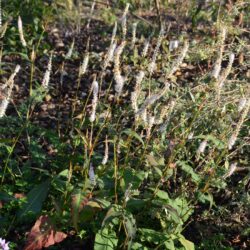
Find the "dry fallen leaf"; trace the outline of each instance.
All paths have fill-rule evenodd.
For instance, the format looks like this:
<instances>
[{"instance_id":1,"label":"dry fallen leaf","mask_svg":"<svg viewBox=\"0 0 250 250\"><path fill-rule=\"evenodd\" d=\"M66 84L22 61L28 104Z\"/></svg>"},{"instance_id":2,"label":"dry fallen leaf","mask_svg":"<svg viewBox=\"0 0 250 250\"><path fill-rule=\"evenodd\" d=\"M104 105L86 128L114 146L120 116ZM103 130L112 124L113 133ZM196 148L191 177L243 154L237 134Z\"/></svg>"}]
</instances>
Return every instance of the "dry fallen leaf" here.
<instances>
[{"instance_id":1,"label":"dry fallen leaf","mask_svg":"<svg viewBox=\"0 0 250 250\"><path fill-rule=\"evenodd\" d=\"M47 215L43 216L40 216L33 227L32 228L28 235L27 244L26 242L25 250L39 250L45 247L45 248L51 246L64 240L67 236L65 233L61 232L57 232L54 226Z\"/></svg>"}]
</instances>

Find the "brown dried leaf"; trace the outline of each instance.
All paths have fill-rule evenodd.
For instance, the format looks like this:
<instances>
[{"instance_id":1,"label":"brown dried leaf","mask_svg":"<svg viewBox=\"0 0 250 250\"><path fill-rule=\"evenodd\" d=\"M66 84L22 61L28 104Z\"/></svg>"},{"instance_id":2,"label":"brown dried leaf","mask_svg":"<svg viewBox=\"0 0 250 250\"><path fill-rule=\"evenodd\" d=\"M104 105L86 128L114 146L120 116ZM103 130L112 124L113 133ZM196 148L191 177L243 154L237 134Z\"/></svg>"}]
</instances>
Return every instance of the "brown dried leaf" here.
<instances>
[{"instance_id":1,"label":"brown dried leaf","mask_svg":"<svg viewBox=\"0 0 250 250\"><path fill-rule=\"evenodd\" d=\"M43 216L40 216L33 227L32 228L28 235L27 244L26 242L25 250L39 250L45 247L45 248L60 242L64 240L67 236L65 233L56 231L52 223L47 215Z\"/></svg>"}]
</instances>

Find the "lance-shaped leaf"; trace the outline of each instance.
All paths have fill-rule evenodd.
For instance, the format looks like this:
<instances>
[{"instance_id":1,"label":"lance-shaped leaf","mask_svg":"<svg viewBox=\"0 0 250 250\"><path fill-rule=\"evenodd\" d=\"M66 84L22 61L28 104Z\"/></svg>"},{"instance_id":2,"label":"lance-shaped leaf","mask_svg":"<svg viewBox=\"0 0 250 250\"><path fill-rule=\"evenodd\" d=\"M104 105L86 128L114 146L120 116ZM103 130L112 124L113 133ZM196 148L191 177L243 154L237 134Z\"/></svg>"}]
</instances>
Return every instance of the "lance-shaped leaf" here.
<instances>
[{"instance_id":1,"label":"lance-shaped leaf","mask_svg":"<svg viewBox=\"0 0 250 250\"><path fill-rule=\"evenodd\" d=\"M27 203L25 203L23 207L18 211L17 216L20 219L28 214L37 214L41 211L42 207L42 205L47 196L50 184L50 180L46 180L46 181L34 187L27 195Z\"/></svg>"}]
</instances>

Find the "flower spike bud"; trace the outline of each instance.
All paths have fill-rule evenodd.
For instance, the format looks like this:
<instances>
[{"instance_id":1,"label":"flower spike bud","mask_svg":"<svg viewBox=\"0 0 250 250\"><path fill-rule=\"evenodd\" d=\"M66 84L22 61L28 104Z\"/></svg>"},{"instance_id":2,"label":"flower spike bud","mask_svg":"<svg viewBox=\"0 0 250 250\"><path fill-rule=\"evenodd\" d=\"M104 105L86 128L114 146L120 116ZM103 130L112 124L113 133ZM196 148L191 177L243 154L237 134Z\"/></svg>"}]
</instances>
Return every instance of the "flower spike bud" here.
<instances>
[{"instance_id":1,"label":"flower spike bud","mask_svg":"<svg viewBox=\"0 0 250 250\"><path fill-rule=\"evenodd\" d=\"M144 46L142 52L142 57L146 57L147 55L150 43L149 39L148 41L147 39L144 43Z\"/></svg>"},{"instance_id":2,"label":"flower spike bud","mask_svg":"<svg viewBox=\"0 0 250 250\"><path fill-rule=\"evenodd\" d=\"M94 168L92 163L90 163L89 172L89 179L91 184L94 185L96 184L96 180L95 175Z\"/></svg>"},{"instance_id":3,"label":"flower spike bud","mask_svg":"<svg viewBox=\"0 0 250 250\"><path fill-rule=\"evenodd\" d=\"M177 40L171 40L169 43L169 50L170 52L178 48L179 44L179 41Z\"/></svg>"},{"instance_id":4,"label":"flower spike bud","mask_svg":"<svg viewBox=\"0 0 250 250\"><path fill-rule=\"evenodd\" d=\"M51 71L52 71L52 58L53 54L51 53L47 67L47 69L44 75L43 81L42 82L42 86L46 89L47 89L49 84Z\"/></svg>"},{"instance_id":5,"label":"flower spike bud","mask_svg":"<svg viewBox=\"0 0 250 250\"><path fill-rule=\"evenodd\" d=\"M146 138L149 139L151 135L152 128L155 123L155 117L151 115L150 115L148 119L147 130Z\"/></svg>"},{"instance_id":6,"label":"flower spike bud","mask_svg":"<svg viewBox=\"0 0 250 250\"><path fill-rule=\"evenodd\" d=\"M205 153L204 152L207 146L207 140L203 140L200 145L197 151L197 154Z\"/></svg>"},{"instance_id":7,"label":"flower spike bud","mask_svg":"<svg viewBox=\"0 0 250 250\"><path fill-rule=\"evenodd\" d=\"M106 71L104 70L108 67L109 63L113 60L114 55L117 45L117 43L115 42L112 44L111 44L106 55L105 56L103 67L103 71Z\"/></svg>"},{"instance_id":8,"label":"flower spike bud","mask_svg":"<svg viewBox=\"0 0 250 250\"><path fill-rule=\"evenodd\" d=\"M123 51L126 44L126 41L122 41L122 42L118 48L116 50L114 56L114 78L116 83L115 87L115 91L116 91L118 96L120 96L122 92L125 81L125 78L121 75L120 64L120 57Z\"/></svg>"},{"instance_id":9,"label":"flower spike bud","mask_svg":"<svg viewBox=\"0 0 250 250\"><path fill-rule=\"evenodd\" d=\"M75 42L74 38L69 49L65 57L68 59L71 58L71 57L73 53Z\"/></svg>"},{"instance_id":10,"label":"flower spike bud","mask_svg":"<svg viewBox=\"0 0 250 250\"><path fill-rule=\"evenodd\" d=\"M229 56L229 62L226 68L218 78L217 86L218 88L218 95L220 95L221 88L223 87L224 83L231 71L235 56L232 52Z\"/></svg>"},{"instance_id":11,"label":"flower spike bud","mask_svg":"<svg viewBox=\"0 0 250 250\"><path fill-rule=\"evenodd\" d=\"M122 19L123 18L126 16L127 16L130 5L131 4L127 3L123 13Z\"/></svg>"},{"instance_id":12,"label":"flower spike bud","mask_svg":"<svg viewBox=\"0 0 250 250\"><path fill-rule=\"evenodd\" d=\"M247 99L245 98L241 98L238 105L238 112L241 112L244 108L247 102Z\"/></svg>"},{"instance_id":13,"label":"flower spike bud","mask_svg":"<svg viewBox=\"0 0 250 250\"><path fill-rule=\"evenodd\" d=\"M5 98L6 99L3 99L0 105L0 118L1 118L5 115L7 108L9 104L9 99Z\"/></svg>"},{"instance_id":14,"label":"flower spike bud","mask_svg":"<svg viewBox=\"0 0 250 250\"><path fill-rule=\"evenodd\" d=\"M3 89L7 89L6 95L0 104L0 118L1 118L5 115L10 99L11 96L14 83L14 79L16 75L19 71L20 69L20 65L17 65L13 73L12 74L9 78L7 82L2 88Z\"/></svg>"},{"instance_id":15,"label":"flower spike bud","mask_svg":"<svg viewBox=\"0 0 250 250\"><path fill-rule=\"evenodd\" d=\"M89 29L91 20L91 18L93 14L95 7L96 3L95 0L94 0L92 4L89 17L88 22L86 28Z\"/></svg>"},{"instance_id":16,"label":"flower spike bud","mask_svg":"<svg viewBox=\"0 0 250 250\"><path fill-rule=\"evenodd\" d=\"M105 166L108 161L109 150L107 136L106 134L105 143L105 152L102 162L103 166L104 164Z\"/></svg>"},{"instance_id":17,"label":"flower spike bud","mask_svg":"<svg viewBox=\"0 0 250 250\"><path fill-rule=\"evenodd\" d=\"M223 177L223 179L225 179L229 177L236 171L237 167L237 163L232 163L229 168L229 170Z\"/></svg>"},{"instance_id":18,"label":"flower spike bud","mask_svg":"<svg viewBox=\"0 0 250 250\"><path fill-rule=\"evenodd\" d=\"M21 69L20 65L17 65L15 68L14 72L13 72L9 78L6 83L6 86L9 86L9 88L12 88L14 81L14 79L19 71L20 71L20 67Z\"/></svg>"},{"instance_id":19,"label":"flower spike bud","mask_svg":"<svg viewBox=\"0 0 250 250\"><path fill-rule=\"evenodd\" d=\"M125 203L127 203L130 198L131 194L132 183L129 183L128 187L125 192L124 199Z\"/></svg>"},{"instance_id":20,"label":"flower spike bud","mask_svg":"<svg viewBox=\"0 0 250 250\"><path fill-rule=\"evenodd\" d=\"M115 22L114 27L112 33L112 35L110 45L112 45L114 43L117 31L117 22Z\"/></svg>"},{"instance_id":21,"label":"flower spike bud","mask_svg":"<svg viewBox=\"0 0 250 250\"><path fill-rule=\"evenodd\" d=\"M149 74L152 75L156 67L156 59L159 52L159 51L162 41L164 37L165 30L163 26L162 27L161 29L158 37L156 46L150 63L148 67Z\"/></svg>"},{"instance_id":22,"label":"flower spike bud","mask_svg":"<svg viewBox=\"0 0 250 250\"><path fill-rule=\"evenodd\" d=\"M86 53L86 54L82 63L80 66L79 71L79 76L81 76L85 74L86 73L89 61L89 53Z\"/></svg>"},{"instance_id":23,"label":"flower spike bud","mask_svg":"<svg viewBox=\"0 0 250 250\"><path fill-rule=\"evenodd\" d=\"M18 28L20 40L22 44L23 47L26 47L27 45L27 44L24 38L24 34L23 29L22 20L20 16L18 16Z\"/></svg>"},{"instance_id":24,"label":"flower spike bud","mask_svg":"<svg viewBox=\"0 0 250 250\"><path fill-rule=\"evenodd\" d=\"M122 27L122 31L123 39L124 41L126 39L127 29L127 18L125 15L122 19L122 24L121 22Z\"/></svg>"},{"instance_id":25,"label":"flower spike bud","mask_svg":"<svg viewBox=\"0 0 250 250\"><path fill-rule=\"evenodd\" d=\"M145 75L145 72L141 70L137 75L136 78L136 82L134 91L131 94L131 99L132 107L135 113L137 113L138 109L137 100L139 96L140 92L140 86L143 79Z\"/></svg>"},{"instance_id":26,"label":"flower spike bud","mask_svg":"<svg viewBox=\"0 0 250 250\"><path fill-rule=\"evenodd\" d=\"M215 78L216 79L218 79L221 69L222 58L223 56L224 49L224 45L226 37L226 27L222 27L221 30L220 36L219 37L219 41L218 43L220 47L217 57L214 67L213 72L212 70L211 76Z\"/></svg>"},{"instance_id":27,"label":"flower spike bud","mask_svg":"<svg viewBox=\"0 0 250 250\"><path fill-rule=\"evenodd\" d=\"M137 115L141 115L144 111L146 109L150 106L152 105L163 96L164 96L164 95L169 89L169 84L170 83L166 82L164 88L156 94L152 95L153 96L148 96L144 102L139 110L138 109Z\"/></svg>"},{"instance_id":28,"label":"flower spike bud","mask_svg":"<svg viewBox=\"0 0 250 250\"><path fill-rule=\"evenodd\" d=\"M133 23L132 30L132 43L131 41L132 45L132 49L135 45L136 41L136 31L138 23L136 22L137 23Z\"/></svg>"},{"instance_id":29,"label":"flower spike bud","mask_svg":"<svg viewBox=\"0 0 250 250\"><path fill-rule=\"evenodd\" d=\"M246 104L243 112L240 118L240 119L237 124L233 134L231 136L228 141L228 144L227 145L229 150L231 150L233 147L237 139L240 132L242 126L248 114L250 107L250 100L249 98Z\"/></svg>"},{"instance_id":30,"label":"flower spike bud","mask_svg":"<svg viewBox=\"0 0 250 250\"><path fill-rule=\"evenodd\" d=\"M98 98L99 86L97 81L95 79L92 84L93 95L92 104L92 110L89 120L90 118L90 122L94 122L96 118L96 110L98 102Z\"/></svg>"},{"instance_id":31,"label":"flower spike bud","mask_svg":"<svg viewBox=\"0 0 250 250\"><path fill-rule=\"evenodd\" d=\"M129 8L130 4L128 3L127 3L122 16L121 21L122 28L123 40L125 40L127 32L127 15Z\"/></svg>"},{"instance_id":32,"label":"flower spike bud","mask_svg":"<svg viewBox=\"0 0 250 250\"><path fill-rule=\"evenodd\" d=\"M167 76L167 78L171 78L173 75L178 69L182 63L187 54L189 48L189 44L188 41L185 41L184 44L184 46L179 56L178 57L173 63L169 72Z\"/></svg>"}]
</instances>

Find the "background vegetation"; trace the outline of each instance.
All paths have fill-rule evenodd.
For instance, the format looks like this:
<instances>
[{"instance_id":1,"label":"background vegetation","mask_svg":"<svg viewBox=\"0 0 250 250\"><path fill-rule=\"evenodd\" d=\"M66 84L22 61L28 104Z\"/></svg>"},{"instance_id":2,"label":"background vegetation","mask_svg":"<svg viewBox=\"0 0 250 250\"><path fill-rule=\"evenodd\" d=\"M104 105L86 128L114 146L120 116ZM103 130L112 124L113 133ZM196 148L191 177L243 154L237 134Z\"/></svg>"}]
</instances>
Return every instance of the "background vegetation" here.
<instances>
[{"instance_id":1,"label":"background vegetation","mask_svg":"<svg viewBox=\"0 0 250 250\"><path fill-rule=\"evenodd\" d=\"M5 239L11 249L146 249L247 249L249 245L249 205L249 157L250 153L249 114L250 103L249 90L249 20L250 6L249 1L180 1L176 0L136 1L82 1L2 0L1 4L0 59L1 84L0 97L0 238ZM0 240L0 249L8 250Z\"/></svg>"}]
</instances>

